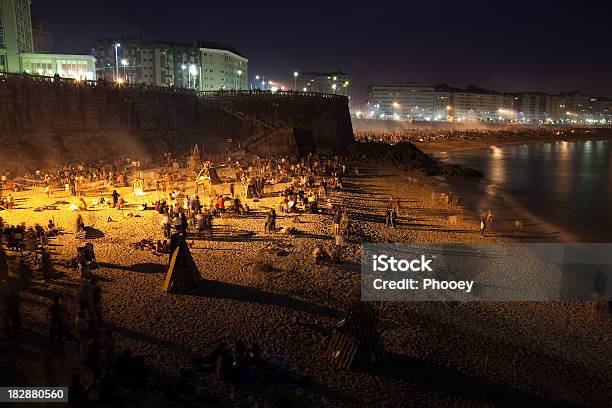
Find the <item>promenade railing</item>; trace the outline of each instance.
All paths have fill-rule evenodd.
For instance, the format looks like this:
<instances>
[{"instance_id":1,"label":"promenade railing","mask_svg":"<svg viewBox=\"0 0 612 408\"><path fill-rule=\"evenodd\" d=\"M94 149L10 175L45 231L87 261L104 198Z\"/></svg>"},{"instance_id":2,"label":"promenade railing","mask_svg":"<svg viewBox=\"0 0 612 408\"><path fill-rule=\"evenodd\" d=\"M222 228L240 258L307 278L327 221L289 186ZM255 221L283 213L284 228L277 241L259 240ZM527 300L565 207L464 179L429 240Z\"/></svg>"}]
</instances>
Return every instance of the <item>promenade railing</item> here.
<instances>
[{"instance_id":1,"label":"promenade railing","mask_svg":"<svg viewBox=\"0 0 612 408\"><path fill-rule=\"evenodd\" d=\"M0 72L0 83L7 81L16 82L38 83L51 84L58 86L72 86L98 88L98 87L124 89L129 90L177 94L192 94L202 98L211 99L231 98L249 96L259 96L280 98L315 98L336 99L343 100L348 102L348 98L343 95L328 93L306 92L286 90L280 90L276 91L255 89L256 90L230 90L200 91L192 89L172 86L168 87L139 83L125 83L111 82L104 80L83 80L53 76L10 73Z\"/></svg>"}]
</instances>

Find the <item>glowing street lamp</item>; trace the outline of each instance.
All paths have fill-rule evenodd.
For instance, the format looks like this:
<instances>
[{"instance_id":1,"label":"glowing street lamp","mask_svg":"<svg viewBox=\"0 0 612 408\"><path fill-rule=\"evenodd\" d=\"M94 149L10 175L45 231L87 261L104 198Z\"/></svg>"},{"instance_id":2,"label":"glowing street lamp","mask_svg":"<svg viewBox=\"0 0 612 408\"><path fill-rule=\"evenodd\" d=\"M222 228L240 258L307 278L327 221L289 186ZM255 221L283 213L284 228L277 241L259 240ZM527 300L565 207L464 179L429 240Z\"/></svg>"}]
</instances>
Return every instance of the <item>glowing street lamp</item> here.
<instances>
[{"instance_id":1,"label":"glowing street lamp","mask_svg":"<svg viewBox=\"0 0 612 408\"><path fill-rule=\"evenodd\" d=\"M118 48L122 45L118 42L115 42L114 46L115 52L115 81L117 81L119 79L118 66L119 65L118 60Z\"/></svg>"},{"instance_id":2,"label":"glowing street lamp","mask_svg":"<svg viewBox=\"0 0 612 408\"><path fill-rule=\"evenodd\" d=\"M400 104L396 101L394 101L392 105L393 106L394 116L396 120L398 118L397 111L400 107Z\"/></svg>"},{"instance_id":3,"label":"glowing street lamp","mask_svg":"<svg viewBox=\"0 0 612 408\"><path fill-rule=\"evenodd\" d=\"M189 68L189 72L190 86L191 84L191 76L193 76L193 86L191 87L195 88L195 79L197 75L197 67L193 64L191 64Z\"/></svg>"},{"instance_id":4,"label":"glowing street lamp","mask_svg":"<svg viewBox=\"0 0 612 408\"><path fill-rule=\"evenodd\" d=\"M235 90L238 90L238 78L241 77L242 74L242 70L238 70L236 71L235 84Z\"/></svg>"},{"instance_id":5,"label":"glowing street lamp","mask_svg":"<svg viewBox=\"0 0 612 408\"><path fill-rule=\"evenodd\" d=\"M183 82L184 80L185 74L185 69L186 71L187 67L185 64L182 64L181 67L181 71L183 72L182 76L183 78ZM186 87L189 87L189 77L188 80L188 86ZM184 82L183 83L183 88L184 86Z\"/></svg>"},{"instance_id":6,"label":"glowing street lamp","mask_svg":"<svg viewBox=\"0 0 612 408\"><path fill-rule=\"evenodd\" d=\"M127 80L126 69L126 68L128 65L129 64L127 58L126 60L125 58L121 60L121 65L123 66L124 76Z\"/></svg>"},{"instance_id":7,"label":"glowing street lamp","mask_svg":"<svg viewBox=\"0 0 612 408\"><path fill-rule=\"evenodd\" d=\"M294 80L294 91L298 90L297 89L297 78L299 74L297 71L295 71L293 72Z\"/></svg>"},{"instance_id":8,"label":"glowing street lamp","mask_svg":"<svg viewBox=\"0 0 612 408\"><path fill-rule=\"evenodd\" d=\"M333 84L332 87L331 87L335 94L336 88L337 90L337 85L335 84Z\"/></svg>"}]
</instances>

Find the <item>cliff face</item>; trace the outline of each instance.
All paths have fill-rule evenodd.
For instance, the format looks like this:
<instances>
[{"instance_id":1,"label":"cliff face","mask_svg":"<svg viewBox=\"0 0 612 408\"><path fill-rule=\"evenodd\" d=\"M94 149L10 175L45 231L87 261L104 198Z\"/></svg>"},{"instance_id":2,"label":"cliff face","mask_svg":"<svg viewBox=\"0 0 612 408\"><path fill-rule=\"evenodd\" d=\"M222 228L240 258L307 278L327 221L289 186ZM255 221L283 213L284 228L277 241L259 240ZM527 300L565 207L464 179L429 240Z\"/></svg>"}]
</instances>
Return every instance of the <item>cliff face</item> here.
<instances>
[{"instance_id":1,"label":"cliff face","mask_svg":"<svg viewBox=\"0 0 612 408\"><path fill-rule=\"evenodd\" d=\"M269 136L281 128L283 136L291 128L308 129L318 151L340 151L353 140L352 128L346 99L317 96L277 95L250 93L202 98L191 92L154 87L122 86L100 83L77 83L73 81L0 74L0 170L22 167L35 168L71 160L91 160L127 157L170 150L186 152L187 148L195 143L203 144L207 151L224 151L230 141L247 145L263 134Z\"/></svg>"}]
</instances>

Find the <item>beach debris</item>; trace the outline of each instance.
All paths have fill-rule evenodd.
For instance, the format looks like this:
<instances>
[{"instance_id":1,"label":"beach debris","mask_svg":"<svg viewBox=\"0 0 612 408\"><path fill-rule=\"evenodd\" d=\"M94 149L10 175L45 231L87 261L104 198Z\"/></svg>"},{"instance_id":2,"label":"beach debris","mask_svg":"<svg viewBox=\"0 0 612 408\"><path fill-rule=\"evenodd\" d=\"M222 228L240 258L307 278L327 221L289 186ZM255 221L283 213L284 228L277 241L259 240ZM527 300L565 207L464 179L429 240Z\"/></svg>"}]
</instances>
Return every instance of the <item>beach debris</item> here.
<instances>
[{"instance_id":1,"label":"beach debris","mask_svg":"<svg viewBox=\"0 0 612 408\"><path fill-rule=\"evenodd\" d=\"M132 247L138 250L156 250L156 246L154 241L150 239L143 239L143 240L131 244Z\"/></svg>"},{"instance_id":2,"label":"beach debris","mask_svg":"<svg viewBox=\"0 0 612 408\"><path fill-rule=\"evenodd\" d=\"M279 232L286 235L295 235L299 232L298 231L295 227L282 227Z\"/></svg>"},{"instance_id":3,"label":"beach debris","mask_svg":"<svg viewBox=\"0 0 612 408\"><path fill-rule=\"evenodd\" d=\"M294 246L290 244L276 243L271 243L267 245L263 249L262 247L262 251L271 254L279 256L286 256L290 254L291 252L291 248Z\"/></svg>"},{"instance_id":4,"label":"beach debris","mask_svg":"<svg viewBox=\"0 0 612 408\"><path fill-rule=\"evenodd\" d=\"M46 206L38 207L34 208L33 212L41 212L47 210L53 211L58 209L57 206L53 205L44 205Z\"/></svg>"}]
</instances>

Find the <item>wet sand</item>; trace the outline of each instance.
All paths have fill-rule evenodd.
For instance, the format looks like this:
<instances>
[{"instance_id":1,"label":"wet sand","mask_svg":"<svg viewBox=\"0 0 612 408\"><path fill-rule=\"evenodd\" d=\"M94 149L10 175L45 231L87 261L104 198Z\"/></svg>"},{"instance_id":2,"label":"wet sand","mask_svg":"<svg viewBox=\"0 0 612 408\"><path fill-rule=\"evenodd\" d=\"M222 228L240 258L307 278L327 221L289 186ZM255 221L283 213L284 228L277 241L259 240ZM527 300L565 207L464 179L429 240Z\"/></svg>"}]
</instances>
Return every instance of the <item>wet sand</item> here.
<instances>
[{"instance_id":1,"label":"wet sand","mask_svg":"<svg viewBox=\"0 0 612 408\"><path fill-rule=\"evenodd\" d=\"M535 233L529 234L524 233L514 237L520 241L547 242L600 242L602 238L591 236L587 233L577 234L542 218L523 205L508 192L488 181L485 176L481 179L449 178L450 188L469 198L471 205L465 206L475 217L484 218L490 208L494 214L493 227L504 231L507 236L514 235L514 220L520 220L526 225L530 225ZM547 136L540 138L533 138L516 136L504 139L494 138L483 140L457 140L420 143L418 147L443 163L453 163L453 153L457 152L493 149L507 145L517 145L594 140L610 140L612 135L600 132L596 135L590 133L570 134L555 137Z\"/></svg>"}]
</instances>

